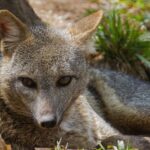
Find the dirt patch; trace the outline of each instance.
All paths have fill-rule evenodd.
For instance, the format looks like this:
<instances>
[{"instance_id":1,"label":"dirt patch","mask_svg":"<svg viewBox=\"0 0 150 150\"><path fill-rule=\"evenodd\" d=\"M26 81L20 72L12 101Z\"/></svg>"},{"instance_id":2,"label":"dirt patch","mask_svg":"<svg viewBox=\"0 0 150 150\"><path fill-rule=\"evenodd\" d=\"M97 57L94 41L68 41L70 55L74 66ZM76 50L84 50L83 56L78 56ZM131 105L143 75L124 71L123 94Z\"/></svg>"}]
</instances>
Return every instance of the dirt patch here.
<instances>
[{"instance_id":1,"label":"dirt patch","mask_svg":"<svg viewBox=\"0 0 150 150\"><path fill-rule=\"evenodd\" d=\"M29 0L31 5L32 5L35 11L39 16L44 21L52 25L53 26L60 27L64 28L67 25L81 18L81 16L82 18L84 13L87 8L96 8L100 7L97 5L100 3L96 2L98 3L91 2L90 0L53 0Z\"/></svg>"}]
</instances>

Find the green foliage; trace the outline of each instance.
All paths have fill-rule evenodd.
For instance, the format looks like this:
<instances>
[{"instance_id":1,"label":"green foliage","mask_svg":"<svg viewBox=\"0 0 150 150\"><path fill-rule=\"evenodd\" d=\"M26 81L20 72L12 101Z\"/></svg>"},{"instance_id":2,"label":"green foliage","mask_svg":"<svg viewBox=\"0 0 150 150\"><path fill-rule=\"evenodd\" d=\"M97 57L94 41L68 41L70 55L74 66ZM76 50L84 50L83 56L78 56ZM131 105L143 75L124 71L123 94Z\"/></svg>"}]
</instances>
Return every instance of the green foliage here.
<instances>
[{"instance_id":1,"label":"green foliage","mask_svg":"<svg viewBox=\"0 0 150 150\"><path fill-rule=\"evenodd\" d=\"M138 149L130 148L132 147L128 144L125 145L124 141L122 141L118 140L117 143L117 145L116 146L112 145L108 145L106 149L102 144L99 144L99 148L95 150L136 150Z\"/></svg>"},{"instance_id":2,"label":"green foliage","mask_svg":"<svg viewBox=\"0 0 150 150\"><path fill-rule=\"evenodd\" d=\"M144 65L145 63L145 67L146 65L149 69L150 67L150 61L149 61L142 56L141 55L137 55L137 56L141 61Z\"/></svg>"},{"instance_id":3,"label":"green foliage","mask_svg":"<svg viewBox=\"0 0 150 150\"><path fill-rule=\"evenodd\" d=\"M144 26L146 29L148 24L149 26L150 24L150 1L148 0L118 0L113 6L115 7L113 8L119 10L120 13L124 14L129 18L133 19L137 21L142 25L140 26Z\"/></svg>"},{"instance_id":4,"label":"green foliage","mask_svg":"<svg viewBox=\"0 0 150 150\"><path fill-rule=\"evenodd\" d=\"M130 145L128 144L125 145L124 141L122 141L118 140L117 143L117 145L116 146L112 145L108 145L106 149L100 142L99 146L100 147L92 150L138 150L130 147L132 146L128 146ZM68 145L64 146L61 146L61 140L57 142L57 146L53 149L56 150L67 150ZM76 149L79 150L85 150L83 149Z\"/></svg>"},{"instance_id":5,"label":"green foliage","mask_svg":"<svg viewBox=\"0 0 150 150\"><path fill-rule=\"evenodd\" d=\"M126 17L122 17L122 16L118 11L112 10L106 17L105 16L101 25L99 25L97 33L95 38L97 51L103 53L107 59L110 59L115 60L120 62L131 63L136 61L139 60L147 66L149 66L150 54L150 41L146 38L143 40L142 36L145 32L141 30L140 26L132 20L132 21Z\"/></svg>"},{"instance_id":6,"label":"green foliage","mask_svg":"<svg viewBox=\"0 0 150 150\"><path fill-rule=\"evenodd\" d=\"M133 7L137 7L143 9L148 9L150 7L149 0L120 0L120 2L123 2L127 4L128 6Z\"/></svg>"},{"instance_id":7,"label":"green foliage","mask_svg":"<svg viewBox=\"0 0 150 150\"><path fill-rule=\"evenodd\" d=\"M90 8L86 9L83 15L83 16L87 16L97 11L98 10L93 8Z\"/></svg>"},{"instance_id":8,"label":"green foliage","mask_svg":"<svg viewBox=\"0 0 150 150\"><path fill-rule=\"evenodd\" d=\"M99 3L99 0L87 0L93 3Z\"/></svg>"}]
</instances>

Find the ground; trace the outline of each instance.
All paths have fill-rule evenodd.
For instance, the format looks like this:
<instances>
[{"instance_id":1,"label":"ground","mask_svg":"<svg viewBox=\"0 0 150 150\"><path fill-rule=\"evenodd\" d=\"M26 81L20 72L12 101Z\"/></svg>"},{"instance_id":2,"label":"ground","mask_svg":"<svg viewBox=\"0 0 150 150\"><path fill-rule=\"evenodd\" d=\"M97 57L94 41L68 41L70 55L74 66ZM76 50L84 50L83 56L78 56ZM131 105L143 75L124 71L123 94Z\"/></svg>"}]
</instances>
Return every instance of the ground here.
<instances>
[{"instance_id":1,"label":"ground","mask_svg":"<svg viewBox=\"0 0 150 150\"><path fill-rule=\"evenodd\" d=\"M40 17L41 18L46 22L47 22L52 25L56 27L60 27L64 28L65 27L69 24L83 17L83 15L85 11L85 9L90 8L97 8L98 6L98 4L96 3L90 2L90 0L75 0L77 1L71 0L36 0L29 0L31 5L32 5L35 11Z\"/></svg>"}]
</instances>

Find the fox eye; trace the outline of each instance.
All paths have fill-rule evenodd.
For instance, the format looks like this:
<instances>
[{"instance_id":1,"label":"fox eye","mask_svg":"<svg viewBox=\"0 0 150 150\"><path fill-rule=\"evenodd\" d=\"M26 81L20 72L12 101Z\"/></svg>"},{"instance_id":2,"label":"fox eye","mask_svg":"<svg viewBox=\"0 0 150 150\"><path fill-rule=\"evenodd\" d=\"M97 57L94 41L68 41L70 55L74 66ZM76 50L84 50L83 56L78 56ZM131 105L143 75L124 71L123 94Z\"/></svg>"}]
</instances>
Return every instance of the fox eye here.
<instances>
[{"instance_id":1,"label":"fox eye","mask_svg":"<svg viewBox=\"0 0 150 150\"><path fill-rule=\"evenodd\" d=\"M19 79L25 87L32 88L36 88L37 85L36 84L33 80L27 77L19 77Z\"/></svg>"},{"instance_id":2,"label":"fox eye","mask_svg":"<svg viewBox=\"0 0 150 150\"><path fill-rule=\"evenodd\" d=\"M66 86L70 84L73 78L72 76L64 76L60 78L57 82L57 86L61 87Z\"/></svg>"}]
</instances>

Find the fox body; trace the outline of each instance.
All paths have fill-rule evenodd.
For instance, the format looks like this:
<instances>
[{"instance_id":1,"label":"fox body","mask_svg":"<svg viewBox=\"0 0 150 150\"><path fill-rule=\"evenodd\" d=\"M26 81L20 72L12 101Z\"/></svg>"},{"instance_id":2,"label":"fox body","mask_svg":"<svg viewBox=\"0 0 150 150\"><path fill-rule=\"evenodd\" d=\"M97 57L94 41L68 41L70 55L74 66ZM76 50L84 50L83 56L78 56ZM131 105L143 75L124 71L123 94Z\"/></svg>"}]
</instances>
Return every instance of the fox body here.
<instances>
[{"instance_id":1,"label":"fox body","mask_svg":"<svg viewBox=\"0 0 150 150\"><path fill-rule=\"evenodd\" d=\"M150 121L149 116L150 118L150 111L149 113L150 103L150 86L149 82L140 81L140 80L122 73L116 72L109 70L96 70L96 69L91 71L91 81L92 85L91 86L100 96L99 102L100 102L99 108L105 119L106 120L113 126L118 129L123 133L128 134L135 134L133 135L139 134L137 135L142 134L149 135L150 131L149 129Z\"/></svg>"},{"instance_id":2,"label":"fox body","mask_svg":"<svg viewBox=\"0 0 150 150\"><path fill-rule=\"evenodd\" d=\"M140 118L140 114L143 114L144 118L140 120L140 125L137 130L132 129L133 132L138 131L144 134L147 132L149 135L149 116L147 112L149 107L150 96L150 85L133 79L131 84L137 81L137 84L133 84L132 89L136 91L128 95L128 77L110 71L107 72L91 70L90 79L88 75L88 66L86 62L86 50L90 48L89 39L96 29L101 19L102 15L101 11L85 18L63 31L60 31L45 24L35 15L31 7L28 13L32 14L36 21L35 23L28 21L22 16L18 18L7 10L0 10L0 30L1 48L0 71L0 132L6 143L11 143L14 150L31 150L37 147L49 147L54 146L59 139L62 138L62 144L69 143L69 147L74 148L80 147L91 148L98 144L102 140L110 136L120 135L119 131L113 128L115 127L122 131L124 126L128 125L126 133L130 133L130 124L139 125L135 122ZM144 88L142 91L143 95L139 95L138 99L134 99L134 95L138 94L138 89L136 88L138 83ZM25 2L25 6L29 7L28 3L22 0L17 2ZM146 102L147 106L142 103L142 100ZM144 129L139 128L144 124ZM133 121L133 115L137 119ZM131 111L127 112L128 108ZM127 86L124 88L121 86Z\"/></svg>"}]
</instances>

